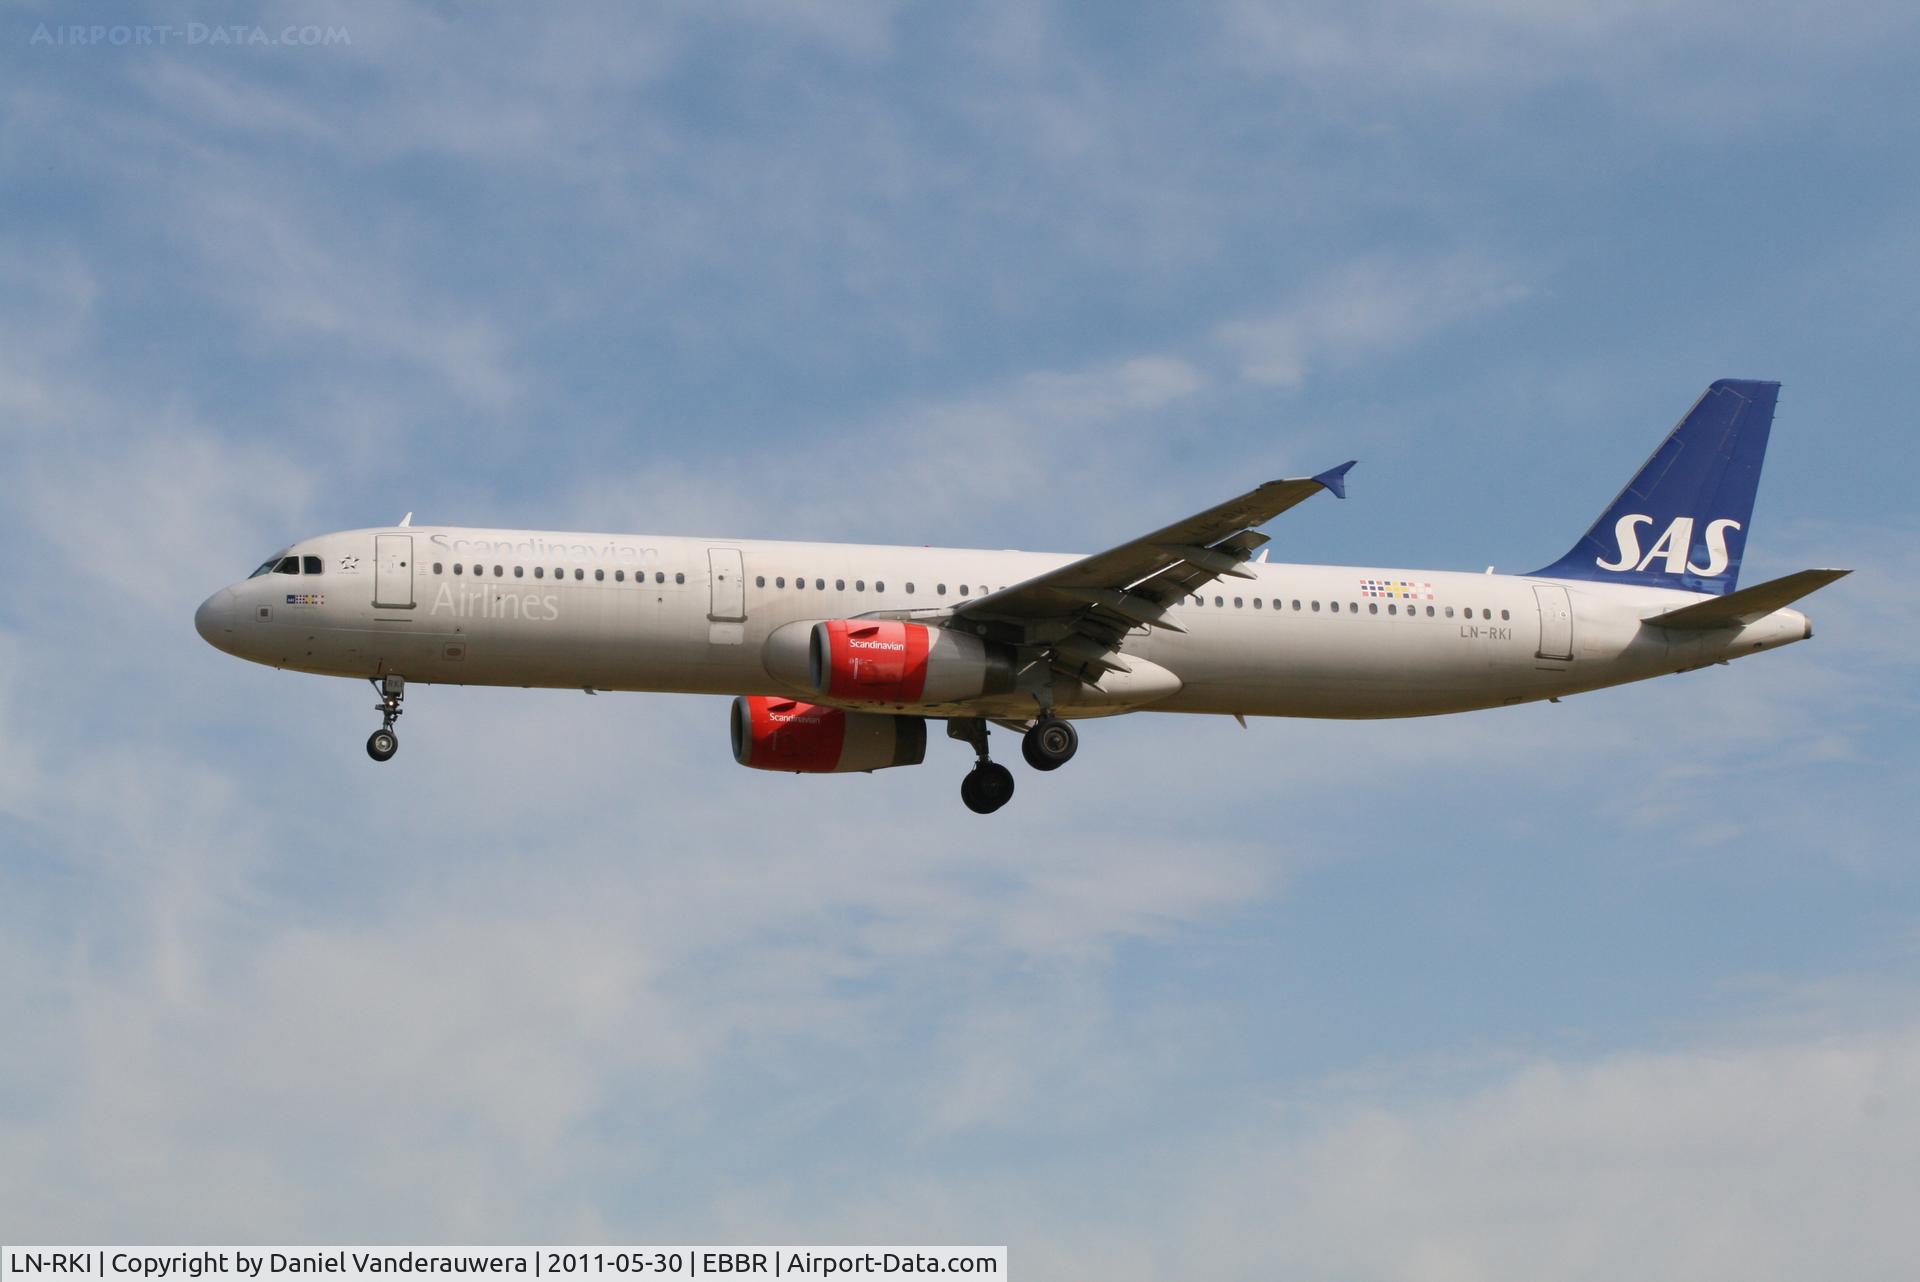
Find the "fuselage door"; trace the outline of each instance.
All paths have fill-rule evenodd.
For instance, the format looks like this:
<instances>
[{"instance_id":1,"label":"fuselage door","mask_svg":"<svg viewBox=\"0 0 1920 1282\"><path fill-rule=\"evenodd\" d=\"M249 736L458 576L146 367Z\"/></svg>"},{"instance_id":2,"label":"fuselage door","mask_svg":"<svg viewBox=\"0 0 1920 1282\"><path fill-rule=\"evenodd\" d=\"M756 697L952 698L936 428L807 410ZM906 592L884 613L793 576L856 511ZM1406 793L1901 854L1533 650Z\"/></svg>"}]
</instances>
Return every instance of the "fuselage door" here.
<instances>
[{"instance_id":1,"label":"fuselage door","mask_svg":"<svg viewBox=\"0 0 1920 1282\"><path fill-rule=\"evenodd\" d=\"M709 642L718 645L737 645L744 641L745 600L743 556L738 548L709 548L710 581Z\"/></svg>"},{"instance_id":2,"label":"fuselage door","mask_svg":"<svg viewBox=\"0 0 1920 1282\"><path fill-rule=\"evenodd\" d=\"M1540 639L1536 657L1542 660L1569 661L1573 658L1573 617L1568 591L1561 585L1535 583L1533 588L1538 608L1540 628Z\"/></svg>"},{"instance_id":3,"label":"fuselage door","mask_svg":"<svg viewBox=\"0 0 1920 1282\"><path fill-rule=\"evenodd\" d=\"M744 579L743 560L741 550L728 548L711 548L709 552L711 587L709 619L716 622L738 622L745 620Z\"/></svg>"},{"instance_id":4,"label":"fuselage door","mask_svg":"<svg viewBox=\"0 0 1920 1282\"><path fill-rule=\"evenodd\" d=\"M375 608L391 608L410 609L414 607L412 535L383 535L376 535L375 584L374 602Z\"/></svg>"}]
</instances>

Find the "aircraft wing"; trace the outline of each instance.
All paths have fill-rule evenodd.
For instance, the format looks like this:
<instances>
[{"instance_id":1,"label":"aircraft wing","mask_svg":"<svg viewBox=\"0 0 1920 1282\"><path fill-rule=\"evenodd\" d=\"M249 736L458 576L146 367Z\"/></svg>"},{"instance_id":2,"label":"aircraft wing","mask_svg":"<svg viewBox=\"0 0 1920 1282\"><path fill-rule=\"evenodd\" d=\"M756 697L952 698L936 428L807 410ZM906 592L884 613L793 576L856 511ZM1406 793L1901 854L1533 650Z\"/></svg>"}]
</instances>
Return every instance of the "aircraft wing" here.
<instances>
[{"instance_id":1,"label":"aircraft wing","mask_svg":"<svg viewBox=\"0 0 1920 1282\"><path fill-rule=\"evenodd\" d=\"M1025 644L1045 646L1053 666L1077 675L1084 669L1126 672L1125 664L1110 656L1130 629L1137 626L1184 630L1164 616L1180 599L1221 576L1252 578L1241 566L1270 539L1255 528L1324 489L1345 498L1345 474L1355 464L1351 461L1312 477L1270 481L1242 495L1149 534L958 606L949 626L977 625Z\"/></svg>"}]
</instances>

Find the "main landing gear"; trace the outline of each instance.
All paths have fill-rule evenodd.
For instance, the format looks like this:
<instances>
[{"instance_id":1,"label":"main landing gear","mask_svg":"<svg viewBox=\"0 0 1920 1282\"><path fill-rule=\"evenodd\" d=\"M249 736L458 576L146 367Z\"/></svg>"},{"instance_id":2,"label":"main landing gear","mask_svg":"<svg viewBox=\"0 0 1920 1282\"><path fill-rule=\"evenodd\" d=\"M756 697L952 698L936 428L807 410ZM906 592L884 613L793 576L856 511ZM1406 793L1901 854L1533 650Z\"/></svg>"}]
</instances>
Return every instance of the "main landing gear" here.
<instances>
[{"instance_id":1,"label":"main landing gear","mask_svg":"<svg viewBox=\"0 0 1920 1282\"><path fill-rule=\"evenodd\" d=\"M371 734L366 745L367 754L376 762L385 762L394 756L398 747L398 741L393 729L394 723L402 713L401 703L404 697L405 679L398 675L389 675L373 682L381 700L375 709L383 715L383 726Z\"/></svg>"},{"instance_id":2,"label":"main landing gear","mask_svg":"<svg viewBox=\"0 0 1920 1282\"><path fill-rule=\"evenodd\" d=\"M991 761L988 755L988 723L982 718L953 718L948 721L948 736L969 743L975 750L977 759L974 767L961 782L962 801L975 813L986 814L999 810L1011 797L1015 787L1013 775L1003 766ZM1052 771L1074 757L1078 744L1077 732L1069 722L1047 714L1026 730L1022 740L1022 754L1030 766L1039 771Z\"/></svg>"},{"instance_id":3,"label":"main landing gear","mask_svg":"<svg viewBox=\"0 0 1920 1282\"><path fill-rule=\"evenodd\" d=\"M1012 773L1003 766L991 761L988 755L988 729L986 721L980 718L955 718L948 721L948 736L970 743L975 750L977 759L974 767L962 781L961 794L964 804L975 813L987 814L998 810L1011 798L1015 786Z\"/></svg>"},{"instance_id":4,"label":"main landing gear","mask_svg":"<svg viewBox=\"0 0 1920 1282\"><path fill-rule=\"evenodd\" d=\"M1049 771L1059 768L1071 759L1077 750L1078 742L1077 732L1070 722L1048 715L1026 730L1022 740L1022 753L1028 764L1036 770Z\"/></svg>"}]
</instances>

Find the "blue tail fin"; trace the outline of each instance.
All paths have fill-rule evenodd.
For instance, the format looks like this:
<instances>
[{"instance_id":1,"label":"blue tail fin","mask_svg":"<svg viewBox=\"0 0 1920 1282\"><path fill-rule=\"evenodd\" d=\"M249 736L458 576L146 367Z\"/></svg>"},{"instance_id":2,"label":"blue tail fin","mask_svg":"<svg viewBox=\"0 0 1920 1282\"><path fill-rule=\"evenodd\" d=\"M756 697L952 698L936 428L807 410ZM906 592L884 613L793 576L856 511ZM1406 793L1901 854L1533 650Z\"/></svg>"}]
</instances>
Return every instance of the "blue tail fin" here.
<instances>
[{"instance_id":1,"label":"blue tail fin","mask_svg":"<svg viewBox=\"0 0 1920 1282\"><path fill-rule=\"evenodd\" d=\"M1715 594L1729 593L1736 585L1779 387L1777 382L1721 380L1715 381L1578 543L1555 563L1535 572L1537 576L1666 587Z\"/></svg>"}]
</instances>

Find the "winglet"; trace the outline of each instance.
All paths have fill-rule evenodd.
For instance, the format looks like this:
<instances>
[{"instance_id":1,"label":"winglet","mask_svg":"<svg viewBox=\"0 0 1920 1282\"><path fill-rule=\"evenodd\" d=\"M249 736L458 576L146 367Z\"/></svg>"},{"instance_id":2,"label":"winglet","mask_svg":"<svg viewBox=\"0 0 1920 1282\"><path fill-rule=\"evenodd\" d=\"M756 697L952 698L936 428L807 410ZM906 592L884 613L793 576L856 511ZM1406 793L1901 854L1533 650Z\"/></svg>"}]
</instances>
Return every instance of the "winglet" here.
<instances>
[{"instance_id":1,"label":"winglet","mask_svg":"<svg viewBox=\"0 0 1920 1282\"><path fill-rule=\"evenodd\" d=\"M1336 498L1344 500L1346 496L1345 476L1358 460L1350 460L1340 465L1310 478L1334 494Z\"/></svg>"},{"instance_id":2,"label":"winglet","mask_svg":"<svg viewBox=\"0 0 1920 1282\"><path fill-rule=\"evenodd\" d=\"M410 528L413 516L413 512L409 511L398 524L398 528Z\"/></svg>"}]
</instances>

